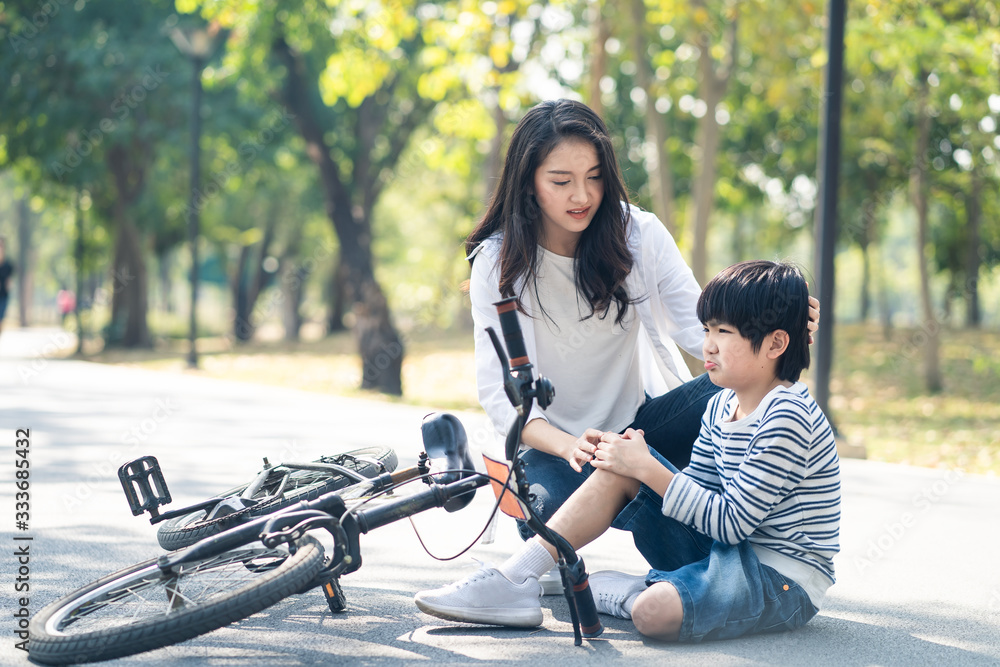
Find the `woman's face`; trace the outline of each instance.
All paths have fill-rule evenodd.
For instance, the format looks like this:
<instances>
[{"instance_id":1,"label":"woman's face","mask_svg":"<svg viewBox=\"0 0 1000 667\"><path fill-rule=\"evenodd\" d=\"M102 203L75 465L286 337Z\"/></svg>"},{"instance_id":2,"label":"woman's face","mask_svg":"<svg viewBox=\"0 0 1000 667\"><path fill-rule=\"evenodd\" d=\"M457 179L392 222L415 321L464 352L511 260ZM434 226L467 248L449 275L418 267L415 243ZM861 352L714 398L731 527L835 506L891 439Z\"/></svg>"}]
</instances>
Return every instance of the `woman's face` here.
<instances>
[{"instance_id":1,"label":"woman's face","mask_svg":"<svg viewBox=\"0 0 1000 667\"><path fill-rule=\"evenodd\" d=\"M603 199L604 187L599 159L595 147L587 140L571 138L562 141L554 147L536 170L534 176L533 192L540 208L542 227L540 237L540 244L551 252L565 256L573 256L580 236L590 224Z\"/></svg>"}]
</instances>

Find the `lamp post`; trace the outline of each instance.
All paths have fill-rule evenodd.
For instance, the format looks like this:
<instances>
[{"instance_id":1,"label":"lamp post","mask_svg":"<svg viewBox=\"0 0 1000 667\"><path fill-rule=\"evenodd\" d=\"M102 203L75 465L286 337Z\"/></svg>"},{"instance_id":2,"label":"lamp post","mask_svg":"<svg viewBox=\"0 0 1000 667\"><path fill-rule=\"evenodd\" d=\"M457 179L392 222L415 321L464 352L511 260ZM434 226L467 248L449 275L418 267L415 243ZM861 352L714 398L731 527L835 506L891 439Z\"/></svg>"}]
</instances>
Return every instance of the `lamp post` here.
<instances>
[{"instance_id":1,"label":"lamp post","mask_svg":"<svg viewBox=\"0 0 1000 667\"><path fill-rule=\"evenodd\" d=\"M835 283L834 260L837 231L837 201L839 174L844 40L847 0L829 0L829 23L827 31L827 46L828 58L825 76L824 100L819 152L818 169L820 188L820 201L816 210L815 231L817 242L816 265L818 296L825 311L823 331L818 338L816 361L815 399L820 407L828 416L836 434L837 428L828 406L833 349Z\"/></svg>"},{"instance_id":2,"label":"lamp post","mask_svg":"<svg viewBox=\"0 0 1000 667\"><path fill-rule=\"evenodd\" d=\"M199 263L198 242L200 223L197 196L200 180L200 162L201 106L202 88L201 77L204 66L213 46L214 30L201 28L184 30L174 27L169 34L172 40L179 50L192 61L193 73L191 133L191 171L187 226L191 257L190 282L189 349L187 359L187 363L190 368L198 368L198 358L196 346L197 306L197 297L199 277Z\"/></svg>"}]
</instances>

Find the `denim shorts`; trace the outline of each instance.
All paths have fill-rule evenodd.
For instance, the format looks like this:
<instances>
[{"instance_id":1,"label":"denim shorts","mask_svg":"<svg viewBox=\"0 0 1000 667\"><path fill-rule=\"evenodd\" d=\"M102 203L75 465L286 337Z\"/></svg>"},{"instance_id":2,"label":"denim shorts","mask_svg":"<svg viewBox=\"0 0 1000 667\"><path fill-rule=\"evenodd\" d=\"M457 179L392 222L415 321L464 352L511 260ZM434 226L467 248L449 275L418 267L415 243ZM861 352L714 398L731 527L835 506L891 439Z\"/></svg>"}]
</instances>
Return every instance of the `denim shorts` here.
<instances>
[{"instance_id":1,"label":"denim shorts","mask_svg":"<svg viewBox=\"0 0 1000 667\"><path fill-rule=\"evenodd\" d=\"M794 581L783 576L771 567L761 564L747 540L731 546L717 541L661 513L663 498L642 484L639 493L619 514L612 526L632 533L637 548L652 568L647 575L647 584L669 582L678 592L684 608L679 640L690 642L733 638L749 634L797 629L818 613L805 590ZM670 468L676 470L651 448L653 455Z\"/></svg>"}]
</instances>

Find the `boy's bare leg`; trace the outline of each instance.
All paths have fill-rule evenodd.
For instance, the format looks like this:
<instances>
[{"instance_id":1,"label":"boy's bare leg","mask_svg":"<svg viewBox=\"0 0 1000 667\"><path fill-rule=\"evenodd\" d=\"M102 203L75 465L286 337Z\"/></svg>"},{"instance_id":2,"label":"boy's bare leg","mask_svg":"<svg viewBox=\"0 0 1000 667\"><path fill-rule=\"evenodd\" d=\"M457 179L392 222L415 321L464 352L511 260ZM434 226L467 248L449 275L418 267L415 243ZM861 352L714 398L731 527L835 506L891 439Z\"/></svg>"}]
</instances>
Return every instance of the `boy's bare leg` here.
<instances>
[{"instance_id":1,"label":"boy's bare leg","mask_svg":"<svg viewBox=\"0 0 1000 667\"><path fill-rule=\"evenodd\" d=\"M557 511L547 523L550 528L570 542L574 549L578 549L594 540L606 531L623 508L637 495L640 484L637 480L604 470L595 470L581 486ZM557 562L559 557L555 547L536 536L532 538L542 544Z\"/></svg>"},{"instance_id":2,"label":"boy's bare leg","mask_svg":"<svg viewBox=\"0 0 1000 667\"><path fill-rule=\"evenodd\" d=\"M595 470L579 489L570 497L548 522L548 526L568 540L574 548L578 549L594 540L606 531L626 504L637 495L640 484L637 480L604 470ZM639 595L632 608L632 619L641 634L659 640L676 641L679 635L683 616L683 606L678 593L674 586L664 581L651 586ZM553 546L536 536L534 539L547 549L554 559L558 560L558 554Z\"/></svg>"}]
</instances>

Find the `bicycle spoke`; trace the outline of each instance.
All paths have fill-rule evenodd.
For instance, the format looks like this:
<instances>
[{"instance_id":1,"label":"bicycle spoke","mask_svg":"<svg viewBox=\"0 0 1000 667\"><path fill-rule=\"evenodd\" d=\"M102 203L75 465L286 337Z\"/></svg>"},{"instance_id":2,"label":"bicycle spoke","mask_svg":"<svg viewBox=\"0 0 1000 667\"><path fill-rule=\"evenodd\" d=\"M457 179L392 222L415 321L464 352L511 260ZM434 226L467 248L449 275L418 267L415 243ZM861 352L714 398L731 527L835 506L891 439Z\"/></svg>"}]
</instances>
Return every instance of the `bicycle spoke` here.
<instances>
[{"instance_id":1,"label":"bicycle spoke","mask_svg":"<svg viewBox=\"0 0 1000 667\"><path fill-rule=\"evenodd\" d=\"M83 602L61 619L55 619L54 630L63 634L76 634L138 623L154 617L165 617L202 604L216 596L233 590L274 569L288 557L287 552L257 548L251 548L235 552L231 551L198 563L182 566L172 573L164 574L154 565L137 574L135 579L108 590L98 589L92 593L92 598Z\"/></svg>"}]
</instances>

